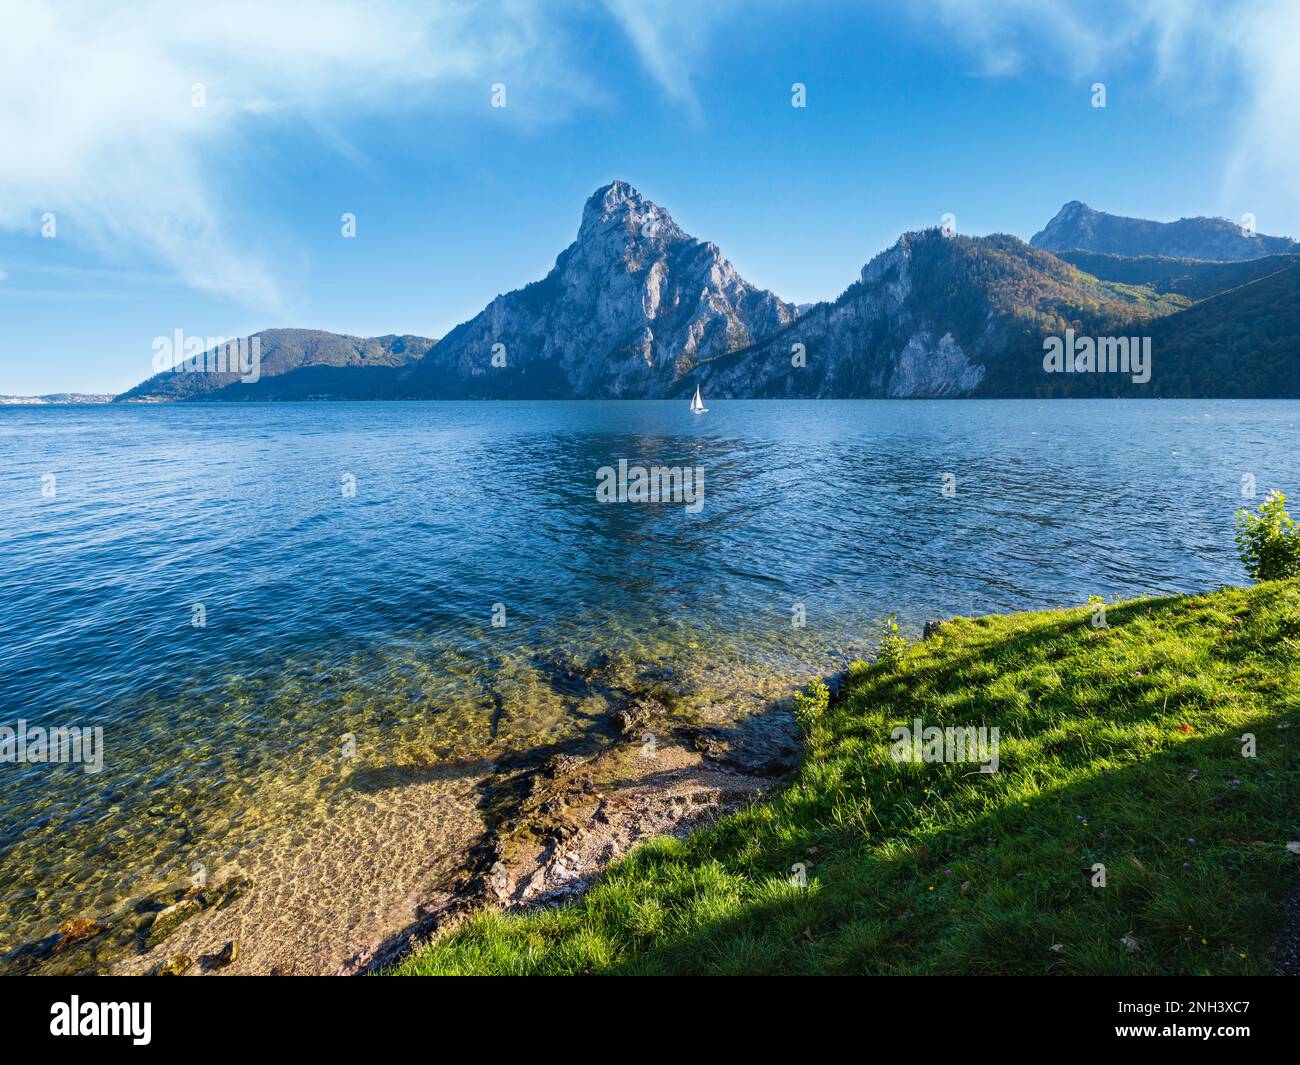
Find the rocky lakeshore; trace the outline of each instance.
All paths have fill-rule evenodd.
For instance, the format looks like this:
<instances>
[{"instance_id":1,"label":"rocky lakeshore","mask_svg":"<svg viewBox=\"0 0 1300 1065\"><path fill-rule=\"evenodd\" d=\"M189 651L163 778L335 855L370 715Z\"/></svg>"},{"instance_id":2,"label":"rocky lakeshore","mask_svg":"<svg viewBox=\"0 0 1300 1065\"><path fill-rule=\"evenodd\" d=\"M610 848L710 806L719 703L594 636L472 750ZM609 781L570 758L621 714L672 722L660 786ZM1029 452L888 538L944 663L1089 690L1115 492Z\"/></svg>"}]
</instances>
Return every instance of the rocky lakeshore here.
<instances>
[{"instance_id":1,"label":"rocky lakeshore","mask_svg":"<svg viewBox=\"0 0 1300 1065\"><path fill-rule=\"evenodd\" d=\"M470 764L414 764L352 770L347 791L386 797L389 804L367 832L364 817L295 826L291 843L267 846L247 860L206 872L205 879L128 900L111 912L68 919L55 935L24 945L4 959L10 972L143 975L347 975L378 971L482 907L518 910L556 905L581 893L597 874L644 838L681 836L764 795L797 765L799 750L788 685L769 677L737 699L698 697L685 682L665 672L641 669L651 684L608 675L584 679L611 683L609 708L594 735ZM450 777L475 799L480 830L452 849L440 849L425 839ZM577 673L584 669L569 662L556 668Z\"/></svg>"},{"instance_id":2,"label":"rocky lakeshore","mask_svg":"<svg viewBox=\"0 0 1300 1065\"><path fill-rule=\"evenodd\" d=\"M1300 591L1294 578L1199 594L1107 602L1104 627L1093 622L1099 605L947 620L914 643L887 636L874 662L851 664L840 698L818 685L794 701L803 757L785 785L681 840L659 839L637 849L566 907L484 911L387 970L396 975L814 975L1268 975L1295 971L1295 813L1300 784L1294 692ZM983 748L986 727L994 761Z\"/></svg>"},{"instance_id":3,"label":"rocky lakeshore","mask_svg":"<svg viewBox=\"0 0 1300 1065\"><path fill-rule=\"evenodd\" d=\"M523 769L506 787L515 795L502 801L504 816L469 853L469 861L452 890L428 902L415 925L356 954L336 972L345 975L376 971L397 961L429 937L447 929L487 905L509 911L557 905L580 894L600 872L642 840L655 836L681 836L762 796L795 766L798 758L793 717L788 703L781 703L760 726L749 722L733 728L674 721L663 705L643 703L615 715L622 730L621 741L593 756L555 754L540 765Z\"/></svg>"}]
</instances>

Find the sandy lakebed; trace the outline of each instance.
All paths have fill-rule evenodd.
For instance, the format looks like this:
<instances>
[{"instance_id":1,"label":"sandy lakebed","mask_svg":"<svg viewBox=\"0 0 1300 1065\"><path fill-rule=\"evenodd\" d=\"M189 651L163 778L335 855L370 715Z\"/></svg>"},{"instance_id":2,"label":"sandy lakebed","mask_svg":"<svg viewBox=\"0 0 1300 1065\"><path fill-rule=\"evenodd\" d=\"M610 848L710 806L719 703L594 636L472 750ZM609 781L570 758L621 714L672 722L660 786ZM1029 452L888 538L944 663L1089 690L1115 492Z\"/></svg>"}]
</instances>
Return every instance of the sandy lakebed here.
<instances>
[{"instance_id":1,"label":"sandy lakebed","mask_svg":"<svg viewBox=\"0 0 1300 1065\"><path fill-rule=\"evenodd\" d=\"M744 689L722 698L714 676L705 696L659 686L613 699L602 730L517 754L465 762L342 767L329 804L306 807L301 819L273 821L237 861L206 871L205 881L125 900L113 912L64 921L59 934L28 945L9 963L27 971L137 975L349 975L377 971L480 907L522 908L560 904L580 893L608 865L646 837L686 834L717 816L741 807L770 790L796 765L798 752L789 679L753 670Z\"/></svg>"}]
</instances>

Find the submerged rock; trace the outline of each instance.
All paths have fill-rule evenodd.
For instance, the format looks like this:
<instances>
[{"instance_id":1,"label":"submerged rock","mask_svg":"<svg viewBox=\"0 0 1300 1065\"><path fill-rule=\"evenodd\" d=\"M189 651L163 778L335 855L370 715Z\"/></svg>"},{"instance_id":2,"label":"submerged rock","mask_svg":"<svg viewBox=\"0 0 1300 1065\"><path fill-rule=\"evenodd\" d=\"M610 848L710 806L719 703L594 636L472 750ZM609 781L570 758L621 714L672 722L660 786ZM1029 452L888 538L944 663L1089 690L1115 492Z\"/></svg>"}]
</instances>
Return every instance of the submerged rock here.
<instances>
[{"instance_id":1,"label":"submerged rock","mask_svg":"<svg viewBox=\"0 0 1300 1065\"><path fill-rule=\"evenodd\" d=\"M670 710L659 701L648 697L642 697L614 712L613 719L615 725L624 737L633 737L638 735L654 722L667 716Z\"/></svg>"},{"instance_id":2,"label":"submerged rock","mask_svg":"<svg viewBox=\"0 0 1300 1065\"><path fill-rule=\"evenodd\" d=\"M206 971L227 966L237 959L239 954L238 947L235 941L231 940L227 942L221 950L215 953L201 956L200 960L201 968Z\"/></svg>"},{"instance_id":3,"label":"submerged rock","mask_svg":"<svg viewBox=\"0 0 1300 1065\"><path fill-rule=\"evenodd\" d=\"M182 923L201 911L205 907L197 896L182 899L182 900L165 908L158 913L149 927L148 938L150 945L160 943L174 932Z\"/></svg>"},{"instance_id":4,"label":"submerged rock","mask_svg":"<svg viewBox=\"0 0 1300 1065\"><path fill-rule=\"evenodd\" d=\"M729 749L729 744L723 739L711 731L701 730L694 735L694 748L708 758L715 760L722 760L726 755Z\"/></svg>"},{"instance_id":5,"label":"submerged rock","mask_svg":"<svg viewBox=\"0 0 1300 1065\"><path fill-rule=\"evenodd\" d=\"M223 910L246 892L251 885L251 881L246 877L234 876L218 884L190 888L173 903L158 910L149 924L145 935L147 947L153 947L167 938L185 921L206 910Z\"/></svg>"},{"instance_id":6,"label":"submerged rock","mask_svg":"<svg viewBox=\"0 0 1300 1065\"><path fill-rule=\"evenodd\" d=\"M239 876L234 876L202 893L201 898L205 908L213 908L219 911L224 909L244 894L252 886L252 882L247 877Z\"/></svg>"},{"instance_id":7,"label":"submerged rock","mask_svg":"<svg viewBox=\"0 0 1300 1065\"><path fill-rule=\"evenodd\" d=\"M108 930L109 925L94 919L86 918L78 918L63 923L59 928L59 938L52 946L51 953L57 953L77 943L88 940L97 936Z\"/></svg>"},{"instance_id":8,"label":"submerged rock","mask_svg":"<svg viewBox=\"0 0 1300 1065\"><path fill-rule=\"evenodd\" d=\"M160 963L151 970L149 975L160 976L182 976L193 964L193 959L183 954L177 954Z\"/></svg>"},{"instance_id":9,"label":"submerged rock","mask_svg":"<svg viewBox=\"0 0 1300 1065\"><path fill-rule=\"evenodd\" d=\"M584 764L584 759L568 754L556 754L545 761L540 768L541 776L553 780L569 776L581 768Z\"/></svg>"}]
</instances>

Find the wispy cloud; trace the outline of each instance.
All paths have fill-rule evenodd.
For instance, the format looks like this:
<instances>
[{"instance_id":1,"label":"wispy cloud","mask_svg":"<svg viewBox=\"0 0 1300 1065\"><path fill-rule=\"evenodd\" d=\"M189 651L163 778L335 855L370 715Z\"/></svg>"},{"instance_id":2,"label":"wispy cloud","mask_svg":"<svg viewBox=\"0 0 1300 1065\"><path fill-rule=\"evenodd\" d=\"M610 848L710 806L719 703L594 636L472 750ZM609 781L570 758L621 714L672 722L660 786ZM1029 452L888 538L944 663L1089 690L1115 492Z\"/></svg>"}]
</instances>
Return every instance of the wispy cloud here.
<instances>
[{"instance_id":1,"label":"wispy cloud","mask_svg":"<svg viewBox=\"0 0 1300 1065\"><path fill-rule=\"evenodd\" d=\"M693 79L694 72L708 46L713 28L732 12L733 4L717 0L706 5L678 1L649 4L642 0L604 0L606 8L615 19L634 47L642 63L667 96L681 106L697 121L702 117L702 110Z\"/></svg>"},{"instance_id":2,"label":"wispy cloud","mask_svg":"<svg viewBox=\"0 0 1300 1065\"><path fill-rule=\"evenodd\" d=\"M1154 81L1189 75L1188 61L1194 58L1198 64L1227 57L1220 14L1231 5L1259 6L1256 0L1230 0L1213 4L1201 0L931 0L913 10L928 17L936 14L945 28L943 43L962 49L975 59L977 71L1000 76L1052 69L1073 77L1129 62L1147 68Z\"/></svg>"},{"instance_id":3,"label":"wispy cloud","mask_svg":"<svg viewBox=\"0 0 1300 1065\"><path fill-rule=\"evenodd\" d=\"M432 3L397 0L331 0L324 2L213 0L193 6L150 0L126 4L7 0L0 13L0 227L35 232L45 211L55 214L58 236L93 246L105 260L142 260L167 269L188 285L273 311L282 305L282 293L268 250L259 246L231 191L241 178L240 158L253 158L248 127L258 116L307 122L345 157L351 150L339 129L365 110L436 106L438 87L480 81L486 86L506 71L574 98L581 90L571 69L554 51L563 34L547 32L553 8L537 0L498 0L488 15L482 6L450 0ZM195 85L202 85L206 106L194 107Z\"/></svg>"},{"instance_id":4,"label":"wispy cloud","mask_svg":"<svg viewBox=\"0 0 1300 1065\"><path fill-rule=\"evenodd\" d=\"M1296 122L1296 102L1300 97L1300 65L1295 58L1295 41L1300 38L1300 4L1288 0L933 0L913 10L922 18L939 18L945 44L966 52L977 72L994 76L1016 75L1090 77L1112 71L1144 77L1151 85L1194 99L1218 98L1240 102L1240 121L1229 131L1232 147L1225 160L1222 176L1226 193L1250 210L1254 201L1294 205L1295 176L1300 170L1300 122ZM1300 219L1292 208L1283 222L1296 225Z\"/></svg>"}]
</instances>

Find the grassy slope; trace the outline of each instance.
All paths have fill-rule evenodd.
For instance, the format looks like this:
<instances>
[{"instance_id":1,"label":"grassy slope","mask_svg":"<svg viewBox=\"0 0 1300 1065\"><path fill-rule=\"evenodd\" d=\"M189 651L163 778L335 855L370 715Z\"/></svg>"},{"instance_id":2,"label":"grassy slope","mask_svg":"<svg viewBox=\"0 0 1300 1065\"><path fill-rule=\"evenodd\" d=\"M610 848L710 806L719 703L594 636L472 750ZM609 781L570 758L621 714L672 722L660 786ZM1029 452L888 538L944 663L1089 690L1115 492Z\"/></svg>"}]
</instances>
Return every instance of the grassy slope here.
<instances>
[{"instance_id":1,"label":"grassy slope","mask_svg":"<svg viewBox=\"0 0 1300 1065\"><path fill-rule=\"evenodd\" d=\"M1300 861L1284 847L1300 830L1300 581L1188 597L1128 602L1107 608L1108 629L1094 630L1089 609L950 621L940 637L913 647L899 673L861 665L852 671L848 698L820 714L808 732L808 758L788 789L684 841L655 840L616 864L583 901L562 910L515 916L484 913L400 966L402 973L817 973L821 972L1091 974L1271 972L1268 950L1280 928L1279 902L1293 884ZM1000 726L1001 772L982 776L970 765L896 764L889 754L889 729L918 715L928 724ZM790 886L787 873L796 861L807 864L807 889ZM1255 734L1259 756L1243 758L1237 735ZM1107 887L1090 886L1092 863L1107 865ZM1120 942L1135 936L1138 953Z\"/></svg>"}]
</instances>

